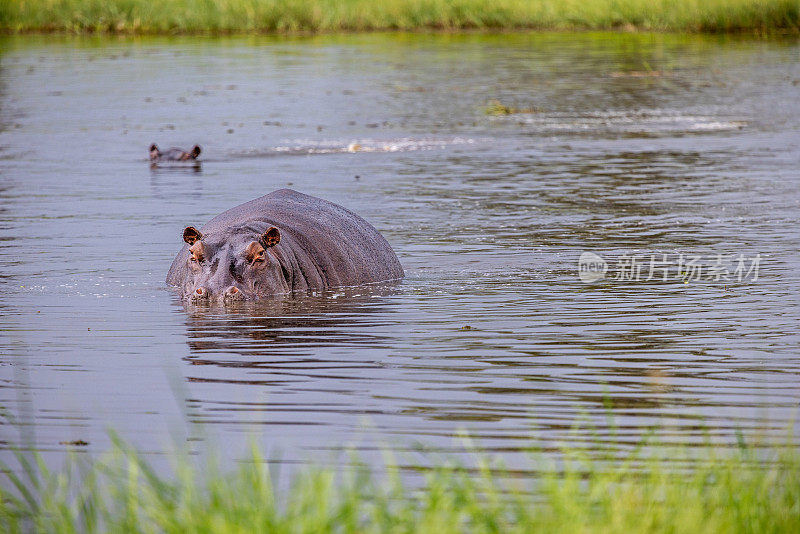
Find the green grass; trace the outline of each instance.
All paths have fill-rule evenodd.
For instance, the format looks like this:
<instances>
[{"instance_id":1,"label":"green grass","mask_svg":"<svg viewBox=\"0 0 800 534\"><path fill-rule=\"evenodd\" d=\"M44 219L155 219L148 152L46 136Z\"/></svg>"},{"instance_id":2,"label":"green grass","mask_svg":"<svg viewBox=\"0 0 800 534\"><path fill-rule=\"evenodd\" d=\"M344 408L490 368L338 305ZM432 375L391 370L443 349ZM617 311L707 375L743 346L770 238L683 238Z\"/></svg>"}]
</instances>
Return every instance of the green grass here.
<instances>
[{"instance_id":1,"label":"green grass","mask_svg":"<svg viewBox=\"0 0 800 534\"><path fill-rule=\"evenodd\" d=\"M139 454L117 441L114 450L100 459L74 459L61 471L52 473L36 455L19 455L24 475L6 474L0 507L0 532L197 532L388 533L437 532L503 533L660 532L671 533L800 532L800 454L796 448L741 448L715 455L712 447L690 459L685 448L654 455L645 447L623 459L592 460L578 451L565 451L549 463L540 458L537 479L504 471L478 453L477 469L468 470L451 463L426 471L423 485L407 486L390 460L379 475L367 468L309 468L297 475L288 490L280 495L266 463L257 451L233 470L223 473L215 462L181 462L170 476L157 474Z\"/></svg>"},{"instance_id":2,"label":"green grass","mask_svg":"<svg viewBox=\"0 0 800 534\"><path fill-rule=\"evenodd\" d=\"M701 32L797 32L800 27L800 0L380 0L8 0L0 0L0 29L13 32L95 32L164 34L177 33L275 33L439 29L446 30L481 29L487 30L536 29L551 30L632 29L652 31Z\"/></svg>"}]
</instances>

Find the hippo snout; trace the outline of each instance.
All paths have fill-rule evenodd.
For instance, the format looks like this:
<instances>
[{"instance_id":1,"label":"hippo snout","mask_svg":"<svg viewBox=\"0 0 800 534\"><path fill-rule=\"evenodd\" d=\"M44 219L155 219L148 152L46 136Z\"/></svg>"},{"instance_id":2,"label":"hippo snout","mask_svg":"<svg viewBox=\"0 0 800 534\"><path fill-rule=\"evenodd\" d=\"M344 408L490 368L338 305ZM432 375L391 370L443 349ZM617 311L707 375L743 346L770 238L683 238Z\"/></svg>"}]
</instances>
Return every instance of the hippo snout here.
<instances>
[{"instance_id":1,"label":"hippo snout","mask_svg":"<svg viewBox=\"0 0 800 534\"><path fill-rule=\"evenodd\" d=\"M188 295L190 300L195 303L212 301L216 302L221 301L227 303L246 300L245 294L242 290L235 286L230 286L223 291L210 291L206 286L198 286Z\"/></svg>"}]
</instances>

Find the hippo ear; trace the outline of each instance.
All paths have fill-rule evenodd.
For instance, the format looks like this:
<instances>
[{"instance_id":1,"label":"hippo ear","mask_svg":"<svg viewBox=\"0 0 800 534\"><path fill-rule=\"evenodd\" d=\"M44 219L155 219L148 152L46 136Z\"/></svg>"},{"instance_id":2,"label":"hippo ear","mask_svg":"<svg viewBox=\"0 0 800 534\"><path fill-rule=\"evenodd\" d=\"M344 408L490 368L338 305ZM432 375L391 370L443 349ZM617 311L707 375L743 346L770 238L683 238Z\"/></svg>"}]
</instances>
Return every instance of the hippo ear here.
<instances>
[{"instance_id":1,"label":"hippo ear","mask_svg":"<svg viewBox=\"0 0 800 534\"><path fill-rule=\"evenodd\" d=\"M194 244L195 242L199 240L203 237L201 233L193 226L190 226L184 229L183 236L184 241L190 245Z\"/></svg>"},{"instance_id":2,"label":"hippo ear","mask_svg":"<svg viewBox=\"0 0 800 534\"><path fill-rule=\"evenodd\" d=\"M261 235L259 240L261 244L265 249L276 245L279 243L281 238L279 230L273 226Z\"/></svg>"},{"instance_id":3,"label":"hippo ear","mask_svg":"<svg viewBox=\"0 0 800 534\"><path fill-rule=\"evenodd\" d=\"M201 147L200 149L199 145L195 145L190 153L190 155L192 158L196 158L200 155L201 151Z\"/></svg>"}]
</instances>

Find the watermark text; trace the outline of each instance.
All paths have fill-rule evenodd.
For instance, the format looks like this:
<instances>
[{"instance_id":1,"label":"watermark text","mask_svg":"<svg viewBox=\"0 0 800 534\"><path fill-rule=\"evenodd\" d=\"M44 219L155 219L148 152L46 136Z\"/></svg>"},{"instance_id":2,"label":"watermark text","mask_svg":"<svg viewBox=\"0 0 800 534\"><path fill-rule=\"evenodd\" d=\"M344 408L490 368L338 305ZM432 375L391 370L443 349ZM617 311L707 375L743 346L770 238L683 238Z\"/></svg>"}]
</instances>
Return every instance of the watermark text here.
<instances>
[{"instance_id":1,"label":"watermark text","mask_svg":"<svg viewBox=\"0 0 800 534\"><path fill-rule=\"evenodd\" d=\"M608 261L595 252L582 252L578 262L578 272L580 280L587 283L603 280L638 282L712 282L724 283L729 282L756 282L759 277L759 270L762 258L760 254L751 255L739 254L717 254L708 256L678 253L666 254L631 254L623 253L613 261Z\"/></svg>"}]
</instances>

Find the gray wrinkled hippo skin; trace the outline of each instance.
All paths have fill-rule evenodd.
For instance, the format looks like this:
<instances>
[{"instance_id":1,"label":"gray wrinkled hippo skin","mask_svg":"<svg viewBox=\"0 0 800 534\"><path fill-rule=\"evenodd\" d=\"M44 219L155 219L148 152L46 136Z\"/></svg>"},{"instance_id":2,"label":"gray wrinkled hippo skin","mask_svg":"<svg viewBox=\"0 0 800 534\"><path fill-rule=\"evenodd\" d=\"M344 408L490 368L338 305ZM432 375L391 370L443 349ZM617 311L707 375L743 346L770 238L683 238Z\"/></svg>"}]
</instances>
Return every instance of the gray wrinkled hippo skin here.
<instances>
[{"instance_id":1,"label":"gray wrinkled hippo skin","mask_svg":"<svg viewBox=\"0 0 800 534\"><path fill-rule=\"evenodd\" d=\"M281 189L226 211L211 220L199 230L190 226L183 231L186 244L175 257L166 279L167 283L180 288L184 299L195 301L222 301L252 299L304 290L348 286L400 279L404 273L397 257L384 237L364 219L339 205L288 189Z\"/></svg>"}]
</instances>

